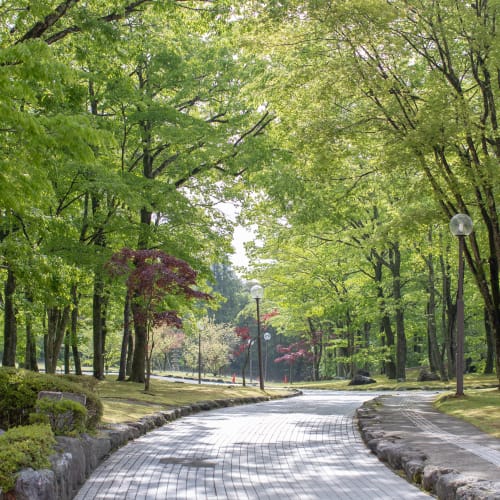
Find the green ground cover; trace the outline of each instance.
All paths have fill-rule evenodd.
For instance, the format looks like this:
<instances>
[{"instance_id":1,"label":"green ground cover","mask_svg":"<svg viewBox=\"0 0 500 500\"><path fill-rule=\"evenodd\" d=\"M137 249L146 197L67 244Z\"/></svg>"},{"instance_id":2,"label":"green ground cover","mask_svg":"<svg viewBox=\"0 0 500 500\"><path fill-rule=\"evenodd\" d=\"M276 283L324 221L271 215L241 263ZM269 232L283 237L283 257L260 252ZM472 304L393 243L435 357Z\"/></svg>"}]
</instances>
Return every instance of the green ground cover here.
<instances>
[{"instance_id":1,"label":"green ground cover","mask_svg":"<svg viewBox=\"0 0 500 500\"><path fill-rule=\"evenodd\" d=\"M418 370L408 370L406 381L400 382L390 379L383 375L374 375L373 378L377 383L359 386L349 386L349 380L335 380L311 382L302 382L291 385L296 388L334 390L420 390L443 390L450 391L456 389L456 384L455 380L445 381L437 381L417 382ZM494 388L498 386L498 380L495 375L469 374L464 374L464 389L470 389Z\"/></svg>"},{"instance_id":2,"label":"green ground cover","mask_svg":"<svg viewBox=\"0 0 500 500\"><path fill-rule=\"evenodd\" d=\"M437 399L435 406L441 411L471 423L482 430L500 439L500 390L496 389L486 389L465 391L465 395L461 397L456 397L452 394L444 394Z\"/></svg>"},{"instance_id":3,"label":"green ground cover","mask_svg":"<svg viewBox=\"0 0 500 500\"><path fill-rule=\"evenodd\" d=\"M256 387L227 386L222 384L218 385L210 385L173 382L152 378L150 391L144 393L144 384L129 382L118 382L110 378L100 382L97 387L97 392L103 404L104 410L103 423L118 423L133 420L158 411L202 401L221 399L232 399L262 396L262 392ZM289 394L289 390L285 389L265 390L265 394L270 394L284 395Z\"/></svg>"}]
</instances>

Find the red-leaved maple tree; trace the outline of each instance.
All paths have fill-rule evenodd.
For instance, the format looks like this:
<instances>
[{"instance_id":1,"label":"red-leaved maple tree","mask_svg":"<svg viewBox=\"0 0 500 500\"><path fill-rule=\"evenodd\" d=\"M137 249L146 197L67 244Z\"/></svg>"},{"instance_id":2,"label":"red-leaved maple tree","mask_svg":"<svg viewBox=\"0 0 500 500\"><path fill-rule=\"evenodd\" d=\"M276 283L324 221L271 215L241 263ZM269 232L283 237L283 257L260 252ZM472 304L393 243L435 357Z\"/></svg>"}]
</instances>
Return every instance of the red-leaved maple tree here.
<instances>
[{"instance_id":1,"label":"red-leaved maple tree","mask_svg":"<svg viewBox=\"0 0 500 500\"><path fill-rule=\"evenodd\" d=\"M182 322L177 311L164 309L167 297L182 297L186 299L211 299L210 295L195 289L197 273L184 261L159 250L134 250L125 248L113 255L108 264L108 271L112 277L126 276L126 283L128 291L132 299L132 310L135 336L134 351L130 380L145 383L145 391L149 390L151 369L151 362L154 345L153 329L158 326L165 325L181 328Z\"/></svg>"},{"instance_id":2,"label":"red-leaved maple tree","mask_svg":"<svg viewBox=\"0 0 500 500\"><path fill-rule=\"evenodd\" d=\"M292 381L292 369L294 365L298 360L302 358L311 361L313 357L313 355L310 350L310 344L305 340L301 340L291 344L287 346L279 345L276 347L277 351L282 356L275 358L274 362L276 363L285 362L289 367L289 377L290 384Z\"/></svg>"}]
</instances>

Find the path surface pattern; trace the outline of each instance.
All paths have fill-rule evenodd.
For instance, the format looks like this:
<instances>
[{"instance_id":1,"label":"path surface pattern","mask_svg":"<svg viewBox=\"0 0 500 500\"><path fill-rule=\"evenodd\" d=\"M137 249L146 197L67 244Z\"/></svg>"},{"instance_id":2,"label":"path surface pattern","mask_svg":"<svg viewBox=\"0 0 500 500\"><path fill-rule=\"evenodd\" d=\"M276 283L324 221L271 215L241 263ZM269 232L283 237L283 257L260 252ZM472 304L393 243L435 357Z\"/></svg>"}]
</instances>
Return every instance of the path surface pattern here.
<instances>
[{"instance_id":1,"label":"path surface pattern","mask_svg":"<svg viewBox=\"0 0 500 500\"><path fill-rule=\"evenodd\" d=\"M76 499L180 499L184 500L207 499L298 499L302 500L315 499L369 500L382 499L421 499L429 497L393 473L368 452L361 440L353 422L354 411L365 399L370 399L373 395L331 392L316 392L290 399L210 411L186 417L150 433L121 448L99 467L81 489Z\"/></svg>"}]
</instances>

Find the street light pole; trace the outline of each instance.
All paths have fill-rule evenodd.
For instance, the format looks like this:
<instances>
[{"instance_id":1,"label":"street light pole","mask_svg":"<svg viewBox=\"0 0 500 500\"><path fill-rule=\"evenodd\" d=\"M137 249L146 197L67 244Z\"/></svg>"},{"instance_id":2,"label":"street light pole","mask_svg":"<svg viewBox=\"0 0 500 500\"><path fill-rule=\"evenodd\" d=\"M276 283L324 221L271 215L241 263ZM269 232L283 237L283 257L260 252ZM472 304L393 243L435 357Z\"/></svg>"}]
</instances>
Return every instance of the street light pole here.
<instances>
[{"instance_id":1,"label":"street light pole","mask_svg":"<svg viewBox=\"0 0 500 500\"><path fill-rule=\"evenodd\" d=\"M201 368L202 364L201 357L201 327L199 323L198 325L198 384L201 384Z\"/></svg>"},{"instance_id":2,"label":"street light pole","mask_svg":"<svg viewBox=\"0 0 500 500\"><path fill-rule=\"evenodd\" d=\"M271 340L271 335L269 332L265 332L263 336L264 336L265 346L266 346L265 353L264 372L264 379L267 383L268 360L268 345L270 338Z\"/></svg>"},{"instance_id":3,"label":"street light pole","mask_svg":"<svg viewBox=\"0 0 500 500\"><path fill-rule=\"evenodd\" d=\"M250 291L251 295L256 301L257 323L257 339L258 355L259 371L259 375L260 389L264 391L263 363L262 360L262 344L261 339L260 316L260 306L259 302L263 297L263 287L259 285L254 285Z\"/></svg>"},{"instance_id":4,"label":"street light pole","mask_svg":"<svg viewBox=\"0 0 500 500\"><path fill-rule=\"evenodd\" d=\"M473 228L473 224L471 218L465 214L456 214L450 221L450 229L453 235L458 236L459 246L459 250L457 296L457 330L456 353L456 396L464 396L463 384L464 364L464 306L463 293L464 271L464 262L463 255L465 243L465 236L471 235Z\"/></svg>"}]
</instances>

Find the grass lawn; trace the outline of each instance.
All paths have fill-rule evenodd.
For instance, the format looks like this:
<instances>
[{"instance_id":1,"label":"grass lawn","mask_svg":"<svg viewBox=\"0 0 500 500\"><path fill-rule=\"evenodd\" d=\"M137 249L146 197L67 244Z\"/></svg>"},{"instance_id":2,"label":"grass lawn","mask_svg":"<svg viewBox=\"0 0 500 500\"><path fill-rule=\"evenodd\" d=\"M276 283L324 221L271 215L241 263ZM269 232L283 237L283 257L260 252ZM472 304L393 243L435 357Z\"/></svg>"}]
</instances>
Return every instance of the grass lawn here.
<instances>
[{"instance_id":1,"label":"grass lawn","mask_svg":"<svg viewBox=\"0 0 500 500\"><path fill-rule=\"evenodd\" d=\"M160 379L151 379L150 391L144 393L144 383L118 382L112 376L107 379L98 383L97 392L104 406L103 423L117 423L135 420L141 417L158 411L202 401L220 399L232 399L261 396L263 395L259 388L251 387L216 385L204 385L164 381ZM280 390L266 390L263 394L289 394L289 390L282 389Z\"/></svg>"},{"instance_id":2,"label":"grass lawn","mask_svg":"<svg viewBox=\"0 0 500 500\"><path fill-rule=\"evenodd\" d=\"M349 380L336 380L312 382L303 382L292 384L293 387L301 389L349 390L390 390L394 391L401 390L452 390L456 388L456 384L455 380L443 382L439 381L417 382L418 370L407 370L407 381L401 382L389 379L383 375L373 375L372 377L377 383L359 386L349 386ZM498 385L498 380L495 375L469 374L464 374L464 389L473 389L492 388Z\"/></svg>"},{"instance_id":3,"label":"grass lawn","mask_svg":"<svg viewBox=\"0 0 500 500\"><path fill-rule=\"evenodd\" d=\"M444 394L439 397L435 404L436 408L441 411L459 418L471 423L482 430L500 439L500 392L498 389L466 390L464 397L457 397L453 394Z\"/></svg>"}]
</instances>

